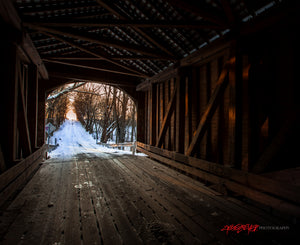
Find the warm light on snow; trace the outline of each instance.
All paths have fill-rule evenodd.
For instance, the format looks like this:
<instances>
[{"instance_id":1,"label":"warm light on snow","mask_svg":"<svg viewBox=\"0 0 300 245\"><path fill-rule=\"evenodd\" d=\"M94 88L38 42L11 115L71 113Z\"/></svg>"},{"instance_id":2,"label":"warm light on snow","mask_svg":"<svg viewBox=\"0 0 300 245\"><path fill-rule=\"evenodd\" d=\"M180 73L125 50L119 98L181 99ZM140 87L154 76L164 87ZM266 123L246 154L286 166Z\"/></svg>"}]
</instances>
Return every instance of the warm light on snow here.
<instances>
[{"instance_id":1,"label":"warm light on snow","mask_svg":"<svg viewBox=\"0 0 300 245\"><path fill-rule=\"evenodd\" d=\"M77 121L77 117L75 111L74 113L73 109L69 109L66 115L66 118L69 120Z\"/></svg>"},{"instance_id":2,"label":"warm light on snow","mask_svg":"<svg viewBox=\"0 0 300 245\"><path fill-rule=\"evenodd\" d=\"M105 147L98 144L96 144L96 140L85 130L79 121L64 120L65 121L58 130L54 132L53 136L49 140L50 144L58 143L58 147L56 149L49 153L49 156L53 158L67 158L77 156L75 155L85 153L93 154L97 156L97 154L119 154L117 155L127 154L131 155L133 153L129 151L124 151ZM137 153L136 155L145 156L145 155L141 153Z\"/></svg>"}]
</instances>

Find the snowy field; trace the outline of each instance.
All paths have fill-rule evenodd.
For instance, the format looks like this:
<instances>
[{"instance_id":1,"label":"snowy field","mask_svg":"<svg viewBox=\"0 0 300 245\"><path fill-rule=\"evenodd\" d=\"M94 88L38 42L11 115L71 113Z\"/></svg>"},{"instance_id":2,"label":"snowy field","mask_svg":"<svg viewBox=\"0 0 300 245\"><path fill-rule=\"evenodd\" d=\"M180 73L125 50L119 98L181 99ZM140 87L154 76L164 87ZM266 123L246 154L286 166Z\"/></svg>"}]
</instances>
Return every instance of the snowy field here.
<instances>
[{"instance_id":1,"label":"snowy field","mask_svg":"<svg viewBox=\"0 0 300 245\"><path fill-rule=\"evenodd\" d=\"M59 146L48 154L52 158L71 158L77 154L86 153L92 153L96 155L101 153L128 154L132 154L132 151L126 151L109 148L100 145L96 143L95 139L84 129L79 121L65 120L65 122L61 125L60 129L56 131L50 139L50 144L54 144L55 140L56 139ZM145 154L139 153L136 155L145 156Z\"/></svg>"}]
</instances>

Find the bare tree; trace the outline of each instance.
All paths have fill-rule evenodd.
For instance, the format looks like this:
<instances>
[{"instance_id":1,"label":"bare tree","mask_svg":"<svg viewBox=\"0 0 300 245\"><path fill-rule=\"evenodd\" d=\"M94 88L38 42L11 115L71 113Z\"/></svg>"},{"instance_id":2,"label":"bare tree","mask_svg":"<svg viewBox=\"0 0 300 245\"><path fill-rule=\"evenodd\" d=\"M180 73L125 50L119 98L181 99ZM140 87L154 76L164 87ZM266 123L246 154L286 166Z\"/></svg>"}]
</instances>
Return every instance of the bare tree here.
<instances>
[{"instance_id":1,"label":"bare tree","mask_svg":"<svg viewBox=\"0 0 300 245\"><path fill-rule=\"evenodd\" d=\"M46 121L51 123L58 127L62 124L65 119L67 113L69 102L69 100L67 94L63 93L62 95L46 101ZM53 91L52 95L53 94L59 93L65 89L65 87L61 87L60 89Z\"/></svg>"},{"instance_id":2,"label":"bare tree","mask_svg":"<svg viewBox=\"0 0 300 245\"><path fill-rule=\"evenodd\" d=\"M104 85L87 83L79 89L73 91L74 97L74 107L78 119L83 125L87 131L94 134L95 138L100 138L101 143L105 143L112 138L114 131L115 133L115 139L117 143L124 142L129 131L128 129L130 122L132 125L132 120L135 120L135 116L131 115L136 111L131 109L134 103L127 94L115 87ZM132 127L133 130L136 127ZM133 136L131 138L133 141Z\"/></svg>"}]
</instances>

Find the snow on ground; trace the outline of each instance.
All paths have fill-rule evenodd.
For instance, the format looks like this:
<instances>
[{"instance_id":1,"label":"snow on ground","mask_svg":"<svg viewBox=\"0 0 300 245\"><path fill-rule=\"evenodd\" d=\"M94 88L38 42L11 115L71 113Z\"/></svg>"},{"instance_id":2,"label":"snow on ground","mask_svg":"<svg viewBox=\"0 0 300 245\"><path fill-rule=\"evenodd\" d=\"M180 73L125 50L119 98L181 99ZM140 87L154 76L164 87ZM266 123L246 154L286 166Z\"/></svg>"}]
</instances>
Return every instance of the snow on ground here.
<instances>
[{"instance_id":1,"label":"snow on ground","mask_svg":"<svg viewBox=\"0 0 300 245\"><path fill-rule=\"evenodd\" d=\"M58 130L54 133L49 142L52 144L54 143L56 138L59 145L56 149L50 152L49 155L52 158L71 158L77 154L84 153L88 153L99 154L103 153L126 154L132 154L132 151L126 151L109 148L96 144L96 140L85 130L79 121L65 120L65 121ZM139 153L137 154L145 157L145 154Z\"/></svg>"}]
</instances>

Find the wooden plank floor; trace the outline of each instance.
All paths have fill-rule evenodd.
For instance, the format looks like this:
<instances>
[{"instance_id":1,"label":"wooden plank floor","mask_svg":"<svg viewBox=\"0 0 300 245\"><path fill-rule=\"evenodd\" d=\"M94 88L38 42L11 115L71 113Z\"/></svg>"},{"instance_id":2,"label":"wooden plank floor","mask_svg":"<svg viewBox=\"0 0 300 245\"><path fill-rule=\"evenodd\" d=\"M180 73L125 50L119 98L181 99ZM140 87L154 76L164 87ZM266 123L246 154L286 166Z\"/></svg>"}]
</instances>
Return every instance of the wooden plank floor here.
<instances>
[{"instance_id":1,"label":"wooden plank floor","mask_svg":"<svg viewBox=\"0 0 300 245\"><path fill-rule=\"evenodd\" d=\"M38 171L22 191L6 210L2 210L0 226L1 244L49 244L53 245L64 244L187 244L295 244L295 226L269 215L264 211L246 204L236 199L223 196L195 180L146 157L105 153L98 155L83 153L71 159L50 159L44 162ZM261 226L269 226L269 230L260 230L250 233L243 231L239 233L232 231L226 232L220 230L227 224L257 224ZM288 230L272 231L270 227L279 227L288 226Z\"/></svg>"}]
</instances>

